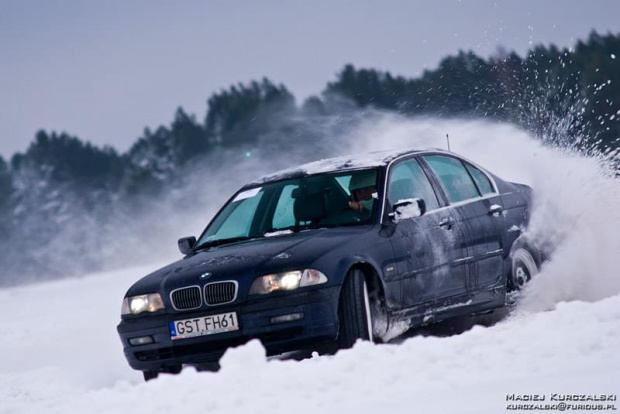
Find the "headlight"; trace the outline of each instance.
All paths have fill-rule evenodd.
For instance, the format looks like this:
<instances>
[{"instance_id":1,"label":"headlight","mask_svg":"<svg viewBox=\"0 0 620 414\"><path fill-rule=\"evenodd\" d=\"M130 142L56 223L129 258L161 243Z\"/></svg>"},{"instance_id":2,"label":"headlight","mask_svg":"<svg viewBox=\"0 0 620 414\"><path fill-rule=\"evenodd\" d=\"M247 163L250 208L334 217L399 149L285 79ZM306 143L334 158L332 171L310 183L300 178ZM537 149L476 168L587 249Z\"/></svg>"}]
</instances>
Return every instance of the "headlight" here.
<instances>
[{"instance_id":1,"label":"headlight","mask_svg":"<svg viewBox=\"0 0 620 414\"><path fill-rule=\"evenodd\" d=\"M322 272L312 269L306 269L304 270L292 271L267 275L256 278L253 282L250 289L250 294L266 294L280 290L293 290L302 287L316 285L326 283L328 279Z\"/></svg>"},{"instance_id":2,"label":"headlight","mask_svg":"<svg viewBox=\"0 0 620 414\"><path fill-rule=\"evenodd\" d=\"M160 293L152 293L154 294L149 294L127 297L123 301L121 315L136 314L144 312L154 312L161 309L165 309Z\"/></svg>"}]
</instances>

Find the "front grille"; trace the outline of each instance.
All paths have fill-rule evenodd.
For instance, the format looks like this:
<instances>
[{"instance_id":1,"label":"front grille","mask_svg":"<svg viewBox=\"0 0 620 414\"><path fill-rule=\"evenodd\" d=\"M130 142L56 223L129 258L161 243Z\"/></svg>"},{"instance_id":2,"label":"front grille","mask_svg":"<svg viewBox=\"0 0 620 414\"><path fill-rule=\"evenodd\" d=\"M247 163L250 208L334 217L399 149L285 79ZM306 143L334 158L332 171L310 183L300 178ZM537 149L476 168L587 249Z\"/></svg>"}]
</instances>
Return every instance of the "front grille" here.
<instances>
[{"instance_id":1,"label":"front grille","mask_svg":"<svg viewBox=\"0 0 620 414\"><path fill-rule=\"evenodd\" d=\"M207 284L205 287L205 301L207 305L215 305L229 303L235 300L237 291L237 283L230 281L225 282L218 282Z\"/></svg>"},{"instance_id":2,"label":"front grille","mask_svg":"<svg viewBox=\"0 0 620 414\"><path fill-rule=\"evenodd\" d=\"M193 286L174 290L171 294L171 300L173 305L175 309L180 310L187 310L199 308L202 304L201 295L201 291L199 286Z\"/></svg>"}]
</instances>

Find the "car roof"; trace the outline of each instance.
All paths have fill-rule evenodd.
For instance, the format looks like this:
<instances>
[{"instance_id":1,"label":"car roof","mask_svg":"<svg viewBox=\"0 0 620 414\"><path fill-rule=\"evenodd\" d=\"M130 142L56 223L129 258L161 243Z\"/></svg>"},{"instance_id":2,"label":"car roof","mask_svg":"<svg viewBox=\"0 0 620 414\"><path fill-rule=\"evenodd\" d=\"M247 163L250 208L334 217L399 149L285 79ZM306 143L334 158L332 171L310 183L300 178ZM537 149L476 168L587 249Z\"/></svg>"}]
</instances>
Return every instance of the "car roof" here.
<instances>
[{"instance_id":1,"label":"car roof","mask_svg":"<svg viewBox=\"0 0 620 414\"><path fill-rule=\"evenodd\" d=\"M289 168L265 175L247 184L247 187L293 178L331 172L337 172L385 166L394 160L405 156L429 152L439 152L446 153L446 151L439 149L404 149L402 150L397 150L379 151L361 154L350 155L324 159Z\"/></svg>"}]
</instances>

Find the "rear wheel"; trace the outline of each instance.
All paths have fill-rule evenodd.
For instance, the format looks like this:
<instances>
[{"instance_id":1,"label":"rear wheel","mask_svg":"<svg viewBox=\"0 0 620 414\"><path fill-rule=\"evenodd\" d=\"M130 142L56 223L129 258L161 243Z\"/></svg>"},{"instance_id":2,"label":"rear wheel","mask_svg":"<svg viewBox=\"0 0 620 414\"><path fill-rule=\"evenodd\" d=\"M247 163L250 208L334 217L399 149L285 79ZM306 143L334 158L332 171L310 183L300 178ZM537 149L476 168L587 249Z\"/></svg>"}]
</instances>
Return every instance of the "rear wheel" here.
<instances>
[{"instance_id":1,"label":"rear wheel","mask_svg":"<svg viewBox=\"0 0 620 414\"><path fill-rule=\"evenodd\" d=\"M539 266L540 266L535 249L534 249L523 243L522 245L516 246L511 255L511 286L512 290L523 290L535 275L539 273Z\"/></svg>"},{"instance_id":2,"label":"rear wheel","mask_svg":"<svg viewBox=\"0 0 620 414\"><path fill-rule=\"evenodd\" d=\"M339 325L338 348L341 349L351 348L358 339L371 340L373 330L370 304L367 284L363 273L359 270L353 270L348 275L342 288L341 296L339 306Z\"/></svg>"}]
</instances>

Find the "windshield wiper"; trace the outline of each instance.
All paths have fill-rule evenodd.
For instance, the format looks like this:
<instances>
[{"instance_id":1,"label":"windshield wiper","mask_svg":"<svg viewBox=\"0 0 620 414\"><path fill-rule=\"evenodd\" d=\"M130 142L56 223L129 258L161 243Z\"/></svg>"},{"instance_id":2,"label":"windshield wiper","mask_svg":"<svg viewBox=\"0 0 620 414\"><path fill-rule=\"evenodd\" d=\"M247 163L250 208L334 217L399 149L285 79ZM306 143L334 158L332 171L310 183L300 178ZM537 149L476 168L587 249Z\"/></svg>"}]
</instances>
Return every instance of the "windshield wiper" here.
<instances>
[{"instance_id":1,"label":"windshield wiper","mask_svg":"<svg viewBox=\"0 0 620 414\"><path fill-rule=\"evenodd\" d=\"M289 226L280 228L272 228L265 232L260 234L260 236L264 236L265 233L271 233L290 230L296 233L302 230L315 229L316 229L324 227L317 224L310 224L308 225L299 226L293 225Z\"/></svg>"},{"instance_id":2,"label":"windshield wiper","mask_svg":"<svg viewBox=\"0 0 620 414\"><path fill-rule=\"evenodd\" d=\"M249 236L244 236L214 240L205 242L197 246L192 249L194 251L237 242L242 241L265 237L265 234L276 232L291 230L296 233L302 230L315 229L321 228L322 226L315 224L309 224L311 225L296 226L294 225L275 229L271 229L265 232Z\"/></svg>"},{"instance_id":3,"label":"windshield wiper","mask_svg":"<svg viewBox=\"0 0 620 414\"><path fill-rule=\"evenodd\" d=\"M253 239L261 236L241 236L239 237L227 238L223 239L219 239L205 242L193 248L192 250L195 251L202 249L209 248L222 245L233 243L241 241Z\"/></svg>"}]
</instances>

